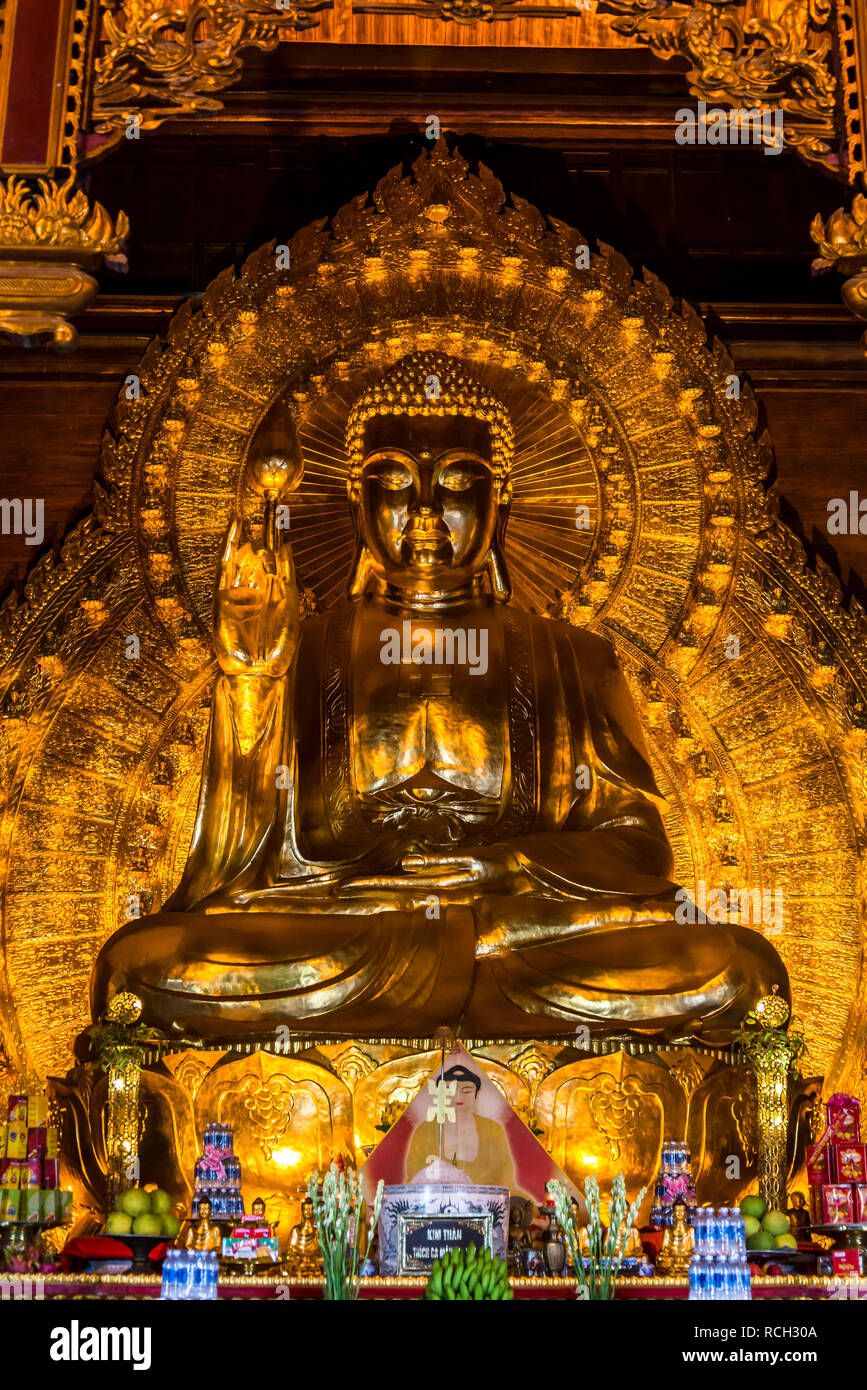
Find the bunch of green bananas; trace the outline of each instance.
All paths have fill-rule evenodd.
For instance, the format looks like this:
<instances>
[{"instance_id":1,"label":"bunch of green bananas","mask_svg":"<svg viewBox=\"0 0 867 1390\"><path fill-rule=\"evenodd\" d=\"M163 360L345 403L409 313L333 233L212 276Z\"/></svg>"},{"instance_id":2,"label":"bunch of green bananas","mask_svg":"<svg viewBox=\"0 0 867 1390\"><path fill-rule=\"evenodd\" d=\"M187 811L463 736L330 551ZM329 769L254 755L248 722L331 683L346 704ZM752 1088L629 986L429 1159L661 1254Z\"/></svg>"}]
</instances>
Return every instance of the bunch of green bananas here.
<instances>
[{"instance_id":1,"label":"bunch of green bananas","mask_svg":"<svg viewBox=\"0 0 867 1390\"><path fill-rule=\"evenodd\" d=\"M514 1293L509 1284L507 1264L504 1260L493 1256L489 1250L480 1251L474 1246L453 1249L434 1262L424 1296L427 1300L454 1301L476 1301L513 1300Z\"/></svg>"}]
</instances>

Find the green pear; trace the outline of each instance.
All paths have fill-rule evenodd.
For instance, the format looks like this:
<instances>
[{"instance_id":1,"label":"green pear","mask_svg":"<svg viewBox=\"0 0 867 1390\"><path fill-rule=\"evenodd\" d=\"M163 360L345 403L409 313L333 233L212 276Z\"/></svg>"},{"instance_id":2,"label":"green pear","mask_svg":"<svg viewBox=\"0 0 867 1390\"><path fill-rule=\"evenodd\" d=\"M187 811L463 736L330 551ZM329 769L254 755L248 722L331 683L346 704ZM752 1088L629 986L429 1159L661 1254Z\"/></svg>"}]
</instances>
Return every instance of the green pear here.
<instances>
[{"instance_id":1,"label":"green pear","mask_svg":"<svg viewBox=\"0 0 867 1390\"><path fill-rule=\"evenodd\" d=\"M120 1194L117 1205L120 1210L126 1213L134 1219L150 1211L150 1194L139 1188L132 1188Z\"/></svg>"},{"instance_id":2,"label":"green pear","mask_svg":"<svg viewBox=\"0 0 867 1390\"><path fill-rule=\"evenodd\" d=\"M784 1212L777 1210L769 1210L762 1219L762 1228L773 1236L780 1236L789 1232L790 1227L789 1218Z\"/></svg>"},{"instance_id":3,"label":"green pear","mask_svg":"<svg viewBox=\"0 0 867 1390\"><path fill-rule=\"evenodd\" d=\"M135 1218L132 1227L133 1233L137 1235L158 1236L162 1235L162 1220L160 1216L150 1212L145 1212Z\"/></svg>"},{"instance_id":4,"label":"green pear","mask_svg":"<svg viewBox=\"0 0 867 1390\"><path fill-rule=\"evenodd\" d=\"M797 1240L791 1233L785 1233L776 1236L774 1242L776 1248L788 1248L797 1249Z\"/></svg>"},{"instance_id":5,"label":"green pear","mask_svg":"<svg viewBox=\"0 0 867 1390\"><path fill-rule=\"evenodd\" d=\"M754 1194L746 1197L740 1202L740 1211L743 1216L749 1216L758 1219L760 1222L768 1210L767 1202L760 1196Z\"/></svg>"}]
</instances>

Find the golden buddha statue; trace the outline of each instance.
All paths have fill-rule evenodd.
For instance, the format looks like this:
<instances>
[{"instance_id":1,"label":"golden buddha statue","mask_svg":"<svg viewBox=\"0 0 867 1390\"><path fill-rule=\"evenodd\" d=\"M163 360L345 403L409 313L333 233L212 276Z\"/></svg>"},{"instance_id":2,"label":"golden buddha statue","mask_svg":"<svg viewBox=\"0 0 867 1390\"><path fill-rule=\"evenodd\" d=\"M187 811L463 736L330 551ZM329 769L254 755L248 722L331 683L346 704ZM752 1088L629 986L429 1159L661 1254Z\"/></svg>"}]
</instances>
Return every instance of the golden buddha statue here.
<instances>
[{"instance_id":1,"label":"golden buddha statue","mask_svg":"<svg viewBox=\"0 0 867 1390\"><path fill-rule=\"evenodd\" d=\"M181 1241L183 1248L198 1251L215 1251L219 1254L222 1249L223 1232L220 1224L211 1220L212 1205L208 1199L203 1198L196 1204L196 1219L190 1221L182 1235Z\"/></svg>"},{"instance_id":2,"label":"golden buddha statue","mask_svg":"<svg viewBox=\"0 0 867 1390\"><path fill-rule=\"evenodd\" d=\"M788 998L787 974L771 943L750 927L677 921L671 857L640 725L614 650L604 637L512 606L503 545L511 498L512 424L504 403L460 361L434 352L406 356L358 396L347 423L348 493L357 539L346 599L302 622L291 547L267 523L264 548L251 546L237 517L228 529L215 589L214 638L219 665L193 840L180 885L159 913L127 922L102 948L91 979L94 1016L121 989L142 998L145 1021L189 1038L228 1039L272 1033L279 1024L313 1035L429 1038L442 1023L476 1037L560 1037L576 1028L723 1042L757 1000L777 987ZM263 461L274 492L290 466L274 454Z\"/></svg>"},{"instance_id":3,"label":"golden buddha statue","mask_svg":"<svg viewBox=\"0 0 867 1390\"><path fill-rule=\"evenodd\" d=\"M615 1256L630 1259L645 1260L645 1255L640 1233L634 1225L629 1228L626 1240L625 1251L623 1247L623 1234L622 1227L615 1241L614 1252ZM578 1243L579 1253L585 1257L590 1257L589 1227L585 1225L578 1229ZM607 1227L604 1234L603 1249L606 1248L608 1233Z\"/></svg>"},{"instance_id":4,"label":"golden buddha statue","mask_svg":"<svg viewBox=\"0 0 867 1390\"><path fill-rule=\"evenodd\" d=\"M291 1230L285 1259L290 1273L297 1277L317 1277L323 1274L323 1261L320 1247L318 1231L315 1223L313 1201L308 1197L304 1197L301 1207L301 1221Z\"/></svg>"},{"instance_id":5,"label":"golden buddha statue","mask_svg":"<svg viewBox=\"0 0 867 1390\"><path fill-rule=\"evenodd\" d=\"M688 1224L688 1209L686 1203L676 1198L672 1208L672 1224L665 1228L655 1266L655 1274L678 1277L687 1276L694 1249L695 1234L694 1228Z\"/></svg>"}]
</instances>

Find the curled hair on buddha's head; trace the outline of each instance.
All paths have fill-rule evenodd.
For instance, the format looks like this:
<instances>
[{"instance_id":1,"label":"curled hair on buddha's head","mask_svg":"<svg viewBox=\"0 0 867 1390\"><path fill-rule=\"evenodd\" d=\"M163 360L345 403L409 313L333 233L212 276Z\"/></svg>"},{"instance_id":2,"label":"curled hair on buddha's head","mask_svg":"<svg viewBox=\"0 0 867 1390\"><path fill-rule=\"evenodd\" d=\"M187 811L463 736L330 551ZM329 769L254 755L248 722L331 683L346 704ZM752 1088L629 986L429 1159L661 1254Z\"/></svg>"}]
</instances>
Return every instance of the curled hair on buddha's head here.
<instances>
[{"instance_id":1,"label":"curled hair on buddha's head","mask_svg":"<svg viewBox=\"0 0 867 1390\"><path fill-rule=\"evenodd\" d=\"M514 433L509 412L497 395L461 360L436 351L410 353L398 361L358 396L348 418L345 437L350 482L357 480L364 458L364 429L370 419L392 416L460 417L477 420L487 425L490 433L494 474L502 484L511 470L514 447Z\"/></svg>"},{"instance_id":2,"label":"curled hair on buddha's head","mask_svg":"<svg viewBox=\"0 0 867 1390\"><path fill-rule=\"evenodd\" d=\"M478 1075L462 1064L458 1064L443 1072L442 1079L447 1082L462 1082L471 1083L475 1086L476 1095L478 1095L482 1084L481 1079Z\"/></svg>"},{"instance_id":3,"label":"curled hair on buddha's head","mask_svg":"<svg viewBox=\"0 0 867 1390\"><path fill-rule=\"evenodd\" d=\"M508 407L462 360L437 351L418 351L401 358L380 377L361 392L351 408L345 431L345 444L349 467L347 482L350 504L354 514L359 504L361 471L365 456L365 427L370 420L386 417L456 417L476 420L487 426L491 443L491 463L499 491L499 521L484 565L493 599L506 604L511 596L511 585L504 555L504 537L511 501L510 475L514 452L514 431ZM347 587L348 596L356 600L364 593L371 573L371 562L355 516L356 544Z\"/></svg>"}]
</instances>

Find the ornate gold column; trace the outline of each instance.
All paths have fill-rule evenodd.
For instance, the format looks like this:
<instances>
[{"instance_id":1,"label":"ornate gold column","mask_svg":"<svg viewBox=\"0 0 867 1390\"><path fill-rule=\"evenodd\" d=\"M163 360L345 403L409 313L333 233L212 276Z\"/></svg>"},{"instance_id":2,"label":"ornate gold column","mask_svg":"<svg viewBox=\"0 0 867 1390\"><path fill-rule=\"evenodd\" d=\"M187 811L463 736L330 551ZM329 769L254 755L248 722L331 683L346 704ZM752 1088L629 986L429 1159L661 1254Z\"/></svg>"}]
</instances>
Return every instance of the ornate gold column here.
<instances>
[{"instance_id":1,"label":"ornate gold column","mask_svg":"<svg viewBox=\"0 0 867 1390\"><path fill-rule=\"evenodd\" d=\"M753 1014L747 1016L738 1038L756 1075L758 1144L759 1192L771 1209L786 1210L786 1180L788 1168L787 1145L789 1109L789 1077L797 1074L796 1061L806 1051L803 1036L797 1031L785 1031L789 1010L786 1001L772 993L759 1001Z\"/></svg>"},{"instance_id":2,"label":"ornate gold column","mask_svg":"<svg viewBox=\"0 0 867 1390\"><path fill-rule=\"evenodd\" d=\"M157 1040L161 1035L138 1024L142 1002L132 993L120 993L112 999L101 1022L90 1029L91 1043L107 1075L107 1100L105 1134L108 1207L112 1207L119 1192L136 1185L139 1178L138 1152L141 1133L140 1096L140 1080L144 1054L142 1043Z\"/></svg>"}]
</instances>

